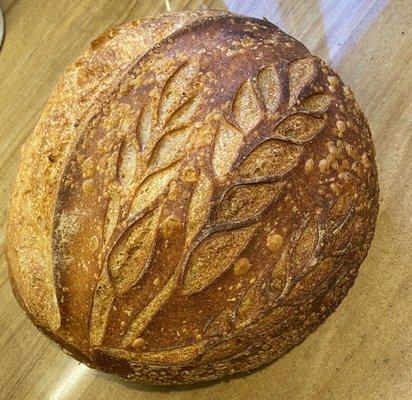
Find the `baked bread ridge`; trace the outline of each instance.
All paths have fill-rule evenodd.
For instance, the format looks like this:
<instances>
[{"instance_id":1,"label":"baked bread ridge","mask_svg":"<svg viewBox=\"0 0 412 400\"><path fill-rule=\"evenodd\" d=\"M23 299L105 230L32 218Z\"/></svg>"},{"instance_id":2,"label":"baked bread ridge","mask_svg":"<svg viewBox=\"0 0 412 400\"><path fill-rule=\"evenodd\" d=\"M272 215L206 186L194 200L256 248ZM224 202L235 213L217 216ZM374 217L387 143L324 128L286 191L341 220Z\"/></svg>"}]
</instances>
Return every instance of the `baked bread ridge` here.
<instances>
[{"instance_id":1,"label":"baked bread ridge","mask_svg":"<svg viewBox=\"0 0 412 400\"><path fill-rule=\"evenodd\" d=\"M19 239L13 236L19 203L14 193L8 231L8 256L14 280L14 290L35 323L79 359L96 368L142 382L160 384L183 383L215 379L226 374L248 370L281 356L313 331L342 300L350 288L372 240L377 211L378 191L373 147L367 123L351 92L323 62L310 54L304 46L265 21L222 13L201 13L133 58L122 69L118 87L112 78L110 89L91 95L98 104L87 113L83 111L79 125L67 141L59 172L51 190L56 201L53 225L48 228L46 242L53 246L55 310L49 311L50 297L42 302L24 292L24 280L14 273L14 264L21 254L12 254ZM34 142L28 145L40 157L47 153ZM24 193L28 183L21 181L19 188ZM27 227L21 226L21 236L27 235ZM54 203L45 215L53 214Z\"/></svg>"},{"instance_id":2,"label":"baked bread ridge","mask_svg":"<svg viewBox=\"0 0 412 400\"><path fill-rule=\"evenodd\" d=\"M60 319L57 303L53 289L54 285L51 256L51 234L55 201L54 194L64 160L76 135L76 129L92 110L99 106L99 96L110 90L111 84L134 59L151 48L169 34L196 19L209 17L220 12L185 12L149 17L107 30L92 41L90 48L69 67L57 83L43 111L38 124L22 148L20 169L15 182L7 220L7 242L14 245L8 246L7 255L10 278L14 294L23 308L27 311L34 323L52 332L59 327ZM39 239L34 243L33 238Z\"/></svg>"}]
</instances>

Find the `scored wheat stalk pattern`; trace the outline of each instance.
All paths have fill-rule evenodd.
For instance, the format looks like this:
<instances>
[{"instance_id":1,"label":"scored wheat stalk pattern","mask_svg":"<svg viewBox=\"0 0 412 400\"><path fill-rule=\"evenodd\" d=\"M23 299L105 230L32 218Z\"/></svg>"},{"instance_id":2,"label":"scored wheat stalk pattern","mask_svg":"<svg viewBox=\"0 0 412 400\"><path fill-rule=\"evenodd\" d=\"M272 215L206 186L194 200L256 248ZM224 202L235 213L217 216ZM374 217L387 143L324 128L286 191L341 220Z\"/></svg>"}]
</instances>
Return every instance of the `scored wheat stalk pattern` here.
<instances>
[{"instance_id":1,"label":"scored wheat stalk pattern","mask_svg":"<svg viewBox=\"0 0 412 400\"><path fill-rule=\"evenodd\" d=\"M104 231L106 260L95 292L90 324L90 342L96 346L102 342L109 312L115 296L124 296L133 286L137 285L147 269L156 267L151 265L156 239L159 235L170 237L176 230L185 229L185 249L166 282L145 306L136 308L136 313L123 335L122 346L127 347L133 344L173 292L178 289L185 295L198 293L211 284L233 264L252 236L259 222L259 215L276 201L303 154L305 145L316 137L325 125L323 115L331 101L329 95L321 93L310 93L298 102L298 97L316 75L316 67L313 58L293 60L288 66L289 84L289 96L282 96L279 88L281 83L274 64L263 68L256 77L245 81L239 88L232 102L230 117L218 120L212 144L201 153L211 167L199 171L194 164L186 161L188 154L185 144L195 137L192 119L199 107L200 94L196 87L197 69L195 64L183 63L169 76L158 99L148 102L142 109L134 131L123 138L118 150L116 175L118 188L112 188L112 195L108 201ZM291 289L290 275L304 277L316 263L322 236L328 234L327 229L341 229L340 226L328 227L313 219L306 223L298 233L294 248L285 248L276 266L270 288L281 296ZM173 180L179 177L192 187L190 198L186 205L186 222L170 216L160 222L162 203L179 195L173 192ZM234 313L235 327L242 327L259 309L259 291L264 282L258 278L244 294ZM116 190L130 186L137 176L139 180L128 204L120 204ZM270 118L277 118L277 124L271 135L263 137L257 133ZM350 210L346 210L343 220L338 225L350 220ZM333 251L323 262L327 264L333 262ZM336 209L336 214L341 215L341 210ZM293 265L289 265L290 258L294 260ZM205 268L205 256L209 259Z\"/></svg>"}]
</instances>

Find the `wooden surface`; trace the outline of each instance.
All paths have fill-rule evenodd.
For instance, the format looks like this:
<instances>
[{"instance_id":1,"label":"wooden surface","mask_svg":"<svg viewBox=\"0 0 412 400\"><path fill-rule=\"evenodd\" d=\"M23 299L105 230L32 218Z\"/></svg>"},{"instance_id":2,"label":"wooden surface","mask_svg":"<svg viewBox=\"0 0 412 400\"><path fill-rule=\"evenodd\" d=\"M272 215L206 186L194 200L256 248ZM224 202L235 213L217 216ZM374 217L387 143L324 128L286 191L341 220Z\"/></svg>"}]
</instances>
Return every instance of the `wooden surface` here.
<instances>
[{"instance_id":1,"label":"wooden surface","mask_svg":"<svg viewBox=\"0 0 412 400\"><path fill-rule=\"evenodd\" d=\"M408 0L312 0L308 1L244 0L208 1L192 0L146 1L106 0L0 0L6 19L7 33L0 54L0 202L1 209L0 308L0 399L217 399L346 399L412 399L412 315L411 311L412 219L411 161L412 157L411 123L412 105L412 36L410 30L412 19L412 2ZM38 120L41 111L59 75L87 46L94 37L108 27L155 13L198 8L227 9L249 15L266 18L300 40L312 51L329 63L353 89L369 121L376 145L381 192L381 205L374 242L355 285L348 297L333 315L301 345L278 361L250 375L216 383L177 388L144 387L93 371L73 360L35 329L21 311L13 297L8 280L4 253L4 226L11 187L17 171L20 148Z\"/></svg>"}]
</instances>

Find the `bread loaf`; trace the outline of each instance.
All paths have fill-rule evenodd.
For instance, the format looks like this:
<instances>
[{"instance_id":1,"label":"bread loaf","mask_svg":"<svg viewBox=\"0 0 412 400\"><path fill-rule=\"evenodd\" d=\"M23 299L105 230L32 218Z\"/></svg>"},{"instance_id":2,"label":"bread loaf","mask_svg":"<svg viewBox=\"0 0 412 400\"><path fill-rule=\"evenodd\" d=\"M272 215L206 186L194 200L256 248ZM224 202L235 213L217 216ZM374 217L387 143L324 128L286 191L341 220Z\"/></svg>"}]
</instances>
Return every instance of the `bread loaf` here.
<instances>
[{"instance_id":1,"label":"bread loaf","mask_svg":"<svg viewBox=\"0 0 412 400\"><path fill-rule=\"evenodd\" d=\"M148 18L109 30L91 43L91 47L62 75L35 129L25 145L9 211L7 234L7 252L10 278L15 296L35 325L77 359L94 368L129 379L152 384L176 384L210 380L236 372L249 370L278 358L302 341L336 308L351 287L371 243L378 207L378 186L373 145L368 125L351 91L329 67L297 41L266 21L220 12L188 12Z\"/></svg>"}]
</instances>

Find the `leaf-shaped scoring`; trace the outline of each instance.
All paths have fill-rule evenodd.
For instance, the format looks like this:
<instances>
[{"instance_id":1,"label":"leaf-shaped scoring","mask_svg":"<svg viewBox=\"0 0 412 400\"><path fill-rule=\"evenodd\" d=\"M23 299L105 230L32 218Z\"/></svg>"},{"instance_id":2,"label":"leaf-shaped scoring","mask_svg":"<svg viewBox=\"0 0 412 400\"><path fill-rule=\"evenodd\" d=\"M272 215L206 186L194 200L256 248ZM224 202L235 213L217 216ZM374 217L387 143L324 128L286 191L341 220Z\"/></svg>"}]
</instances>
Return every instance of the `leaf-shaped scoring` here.
<instances>
[{"instance_id":1,"label":"leaf-shaped scoring","mask_svg":"<svg viewBox=\"0 0 412 400\"><path fill-rule=\"evenodd\" d=\"M291 61L288 66L289 80L289 106L293 105L296 101L301 91L305 88L307 84L313 80L316 71L315 68L314 58L302 58Z\"/></svg>"},{"instance_id":2,"label":"leaf-shaped scoring","mask_svg":"<svg viewBox=\"0 0 412 400\"><path fill-rule=\"evenodd\" d=\"M187 101L187 100L193 92L194 88L193 81L198 73L198 66L194 63L184 63L175 71L167 81L162 91L159 102L158 111L158 120L162 126L170 117L175 110L183 103Z\"/></svg>"},{"instance_id":3,"label":"leaf-shaped scoring","mask_svg":"<svg viewBox=\"0 0 412 400\"><path fill-rule=\"evenodd\" d=\"M276 127L274 131L273 136L289 140L295 143L302 143L310 140L314 138L322 129L325 125L325 120L322 118L317 118L307 114L301 114L293 114L287 117Z\"/></svg>"},{"instance_id":4,"label":"leaf-shaped scoring","mask_svg":"<svg viewBox=\"0 0 412 400\"><path fill-rule=\"evenodd\" d=\"M189 295L200 291L209 285L220 275L229 268L234 259L242 250L247 243L254 230L253 226L249 227L220 232L213 234L207 238L196 247L189 259L186 272L183 283L182 290L184 294Z\"/></svg>"},{"instance_id":5,"label":"leaf-shaped scoring","mask_svg":"<svg viewBox=\"0 0 412 400\"><path fill-rule=\"evenodd\" d=\"M303 271L314 252L316 248L318 242L319 234L319 228L316 219L311 219L306 225L303 229L297 241L296 246L294 251L294 255L293 268L295 273L298 274Z\"/></svg>"},{"instance_id":6,"label":"leaf-shaped scoring","mask_svg":"<svg viewBox=\"0 0 412 400\"><path fill-rule=\"evenodd\" d=\"M168 130L173 130L187 125L191 121L193 117L196 113L199 107L201 98L200 96L196 96L196 97L187 101L183 104L175 111L173 113L170 117L166 124Z\"/></svg>"},{"instance_id":7,"label":"leaf-shaped scoring","mask_svg":"<svg viewBox=\"0 0 412 400\"><path fill-rule=\"evenodd\" d=\"M210 205L210 200L212 193L213 189L212 182L209 177L204 174L201 174L191 197L190 202L188 207L187 218L187 224L186 222L187 230L186 239L188 243L190 243L195 234L196 234L204 223L207 217L209 211Z\"/></svg>"},{"instance_id":8,"label":"leaf-shaped scoring","mask_svg":"<svg viewBox=\"0 0 412 400\"><path fill-rule=\"evenodd\" d=\"M217 177L222 178L226 176L238 154L238 152L243 143L243 134L236 128L224 120L220 124L217 132L213 152L212 163Z\"/></svg>"},{"instance_id":9,"label":"leaf-shaped scoring","mask_svg":"<svg viewBox=\"0 0 412 400\"><path fill-rule=\"evenodd\" d=\"M122 346L128 346L141 334L157 312L167 301L174 290L178 281L179 275L176 270L164 287L155 295L148 305L141 309L133 320L126 332L123 338L122 342Z\"/></svg>"},{"instance_id":10,"label":"leaf-shaped scoring","mask_svg":"<svg viewBox=\"0 0 412 400\"><path fill-rule=\"evenodd\" d=\"M325 291L329 288L328 281L332 276L331 272L332 272L335 264L335 260L332 256L327 258L322 260L317 264L313 268L310 272L302 277L292 289L288 297L288 301L301 302L307 301L307 298L312 296L315 290L315 295L320 297L323 294L319 292L323 286Z\"/></svg>"},{"instance_id":11,"label":"leaf-shaped scoring","mask_svg":"<svg viewBox=\"0 0 412 400\"><path fill-rule=\"evenodd\" d=\"M330 253L334 255L340 255L346 252L347 248L353 243L354 243L353 238L358 225L362 224L362 220L358 217L353 217L352 213L348 214L348 218L343 221L334 232L333 234L326 243L325 252Z\"/></svg>"},{"instance_id":12,"label":"leaf-shaped scoring","mask_svg":"<svg viewBox=\"0 0 412 400\"><path fill-rule=\"evenodd\" d=\"M261 70L258 76L258 86L263 99L265 104L266 110L269 112L274 112L278 107L280 100L281 89L280 80L274 65L269 65Z\"/></svg>"},{"instance_id":13,"label":"leaf-shaped scoring","mask_svg":"<svg viewBox=\"0 0 412 400\"><path fill-rule=\"evenodd\" d=\"M103 232L103 235L105 243L109 240L110 236L112 233L117 222L119 213L120 203L119 195L116 193L112 193L109 198L107 202Z\"/></svg>"},{"instance_id":14,"label":"leaf-shaped scoring","mask_svg":"<svg viewBox=\"0 0 412 400\"><path fill-rule=\"evenodd\" d=\"M270 285L271 292L273 293L273 297L275 298L279 297L282 293L287 283L288 274L288 270L290 265L290 253L289 249L285 248L282 252L280 257L276 263L272 273L272 277Z\"/></svg>"},{"instance_id":15,"label":"leaf-shaped scoring","mask_svg":"<svg viewBox=\"0 0 412 400\"><path fill-rule=\"evenodd\" d=\"M330 213L330 221L329 234L332 234L327 241L325 251L336 255L344 252L351 241L356 228L356 221L354 221L354 214L355 198L352 190L340 195L332 207Z\"/></svg>"},{"instance_id":16,"label":"leaf-shaped scoring","mask_svg":"<svg viewBox=\"0 0 412 400\"><path fill-rule=\"evenodd\" d=\"M233 323L233 316L231 310L224 310L217 315L206 327L204 331L205 336L212 336L227 333L232 329Z\"/></svg>"},{"instance_id":17,"label":"leaf-shaped scoring","mask_svg":"<svg viewBox=\"0 0 412 400\"><path fill-rule=\"evenodd\" d=\"M343 223L347 220L350 213L353 207L355 201L354 192L350 191L338 197L338 198L332 207L330 213L330 219L333 225L333 229L336 229Z\"/></svg>"},{"instance_id":18,"label":"leaf-shaped scoring","mask_svg":"<svg viewBox=\"0 0 412 400\"><path fill-rule=\"evenodd\" d=\"M236 175L242 178L249 179L263 179L281 175L287 172L296 166L301 154L303 150L300 146L274 139L271 139L264 142L254 149L241 164L236 172Z\"/></svg>"},{"instance_id":19,"label":"leaf-shaped scoring","mask_svg":"<svg viewBox=\"0 0 412 400\"><path fill-rule=\"evenodd\" d=\"M305 109L308 112L314 113L318 113L326 111L329 106L331 102L331 97L327 94L314 94L310 96L309 96L302 101L301 103L301 107Z\"/></svg>"},{"instance_id":20,"label":"leaf-shaped scoring","mask_svg":"<svg viewBox=\"0 0 412 400\"><path fill-rule=\"evenodd\" d=\"M179 163L175 163L170 166L155 173L146 178L140 186L137 191L131 207L130 214L136 214L140 212L150 205L161 195L167 191L168 185L173 178L180 167Z\"/></svg>"},{"instance_id":21,"label":"leaf-shaped scoring","mask_svg":"<svg viewBox=\"0 0 412 400\"><path fill-rule=\"evenodd\" d=\"M237 124L244 132L248 132L254 128L259 123L263 116L263 115L255 89L251 80L246 80L239 88L232 105L232 112Z\"/></svg>"},{"instance_id":22,"label":"leaf-shaped scoring","mask_svg":"<svg viewBox=\"0 0 412 400\"><path fill-rule=\"evenodd\" d=\"M90 342L92 346L97 346L101 344L107 324L108 317L114 297L114 290L112 286L106 269L104 269L101 274L100 278L95 290L92 309L90 319L90 333L89 331Z\"/></svg>"},{"instance_id":23,"label":"leaf-shaped scoring","mask_svg":"<svg viewBox=\"0 0 412 400\"><path fill-rule=\"evenodd\" d=\"M132 180L134 176L136 168L137 160L137 154L135 146L129 138L125 136L125 138L122 142L120 147L117 165L117 178L121 186L127 186Z\"/></svg>"},{"instance_id":24,"label":"leaf-shaped scoring","mask_svg":"<svg viewBox=\"0 0 412 400\"><path fill-rule=\"evenodd\" d=\"M160 213L160 208L143 217L127 228L126 230L116 243L109 255L108 260L108 269L111 275L115 289L120 294L124 293L134 285L142 275L146 268L149 262L156 232Z\"/></svg>"},{"instance_id":25,"label":"leaf-shaped scoring","mask_svg":"<svg viewBox=\"0 0 412 400\"><path fill-rule=\"evenodd\" d=\"M220 361L224 359L232 358L240 353L248 347L248 341L242 341L236 337L233 339L228 339L214 346L204 353L201 359L202 363L211 362L218 360Z\"/></svg>"},{"instance_id":26,"label":"leaf-shaped scoring","mask_svg":"<svg viewBox=\"0 0 412 400\"><path fill-rule=\"evenodd\" d=\"M263 183L261 184L257 184L241 185L235 186L228 191L220 205L217 215L217 221L236 221L248 218L253 216L264 209L270 204L271 204L284 185L283 183Z\"/></svg>"},{"instance_id":27,"label":"leaf-shaped scoring","mask_svg":"<svg viewBox=\"0 0 412 400\"><path fill-rule=\"evenodd\" d=\"M166 133L159 141L156 145L152 153L150 164L150 168L160 168L168 165L172 162L177 160L180 157L184 155L185 151L185 145L189 140L190 136L194 133L192 127L186 127L178 129Z\"/></svg>"},{"instance_id":28,"label":"leaf-shaped scoring","mask_svg":"<svg viewBox=\"0 0 412 400\"><path fill-rule=\"evenodd\" d=\"M141 110L137 124L137 138L140 145L141 149L145 150L149 142L151 135L154 117L154 113L155 107L153 98L146 103Z\"/></svg>"},{"instance_id":29,"label":"leaf-shaped scoring","mask_svg":"<svg viewBox=\"0 0 412 400\"><path fill-rule=\"evenodd\" d=\"M244 294L237 308L236 313L236 325L238 326L245 322L256 314L260 307L261 296L260 289L261 284L260 280L256 280L254 284L250 285L250 286Z\"/></svg>"}]
</instances>

